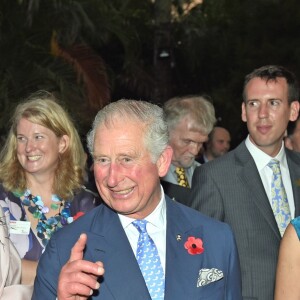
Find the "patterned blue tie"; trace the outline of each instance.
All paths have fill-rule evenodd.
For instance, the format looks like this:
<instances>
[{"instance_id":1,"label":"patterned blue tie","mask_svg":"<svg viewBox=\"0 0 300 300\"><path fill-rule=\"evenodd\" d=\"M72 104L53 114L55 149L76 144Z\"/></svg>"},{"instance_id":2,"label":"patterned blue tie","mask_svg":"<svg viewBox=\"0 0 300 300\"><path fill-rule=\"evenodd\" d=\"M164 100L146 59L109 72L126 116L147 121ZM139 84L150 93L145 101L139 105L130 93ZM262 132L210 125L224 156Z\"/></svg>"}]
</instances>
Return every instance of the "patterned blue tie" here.
<instances>
[{"instance_id":1,"label":"patterned blue tie","mask_svg":"<svg viewBox=\"0 0 300 300\"><path fill-rule=\"evenodd\" d=\"M131 223L136 227L140 234L139 236L137 250L137 255L136 255L139 266L152 299L164 300L164 282L165 281L164 274L157 248L153 240L148 234L146 229L147 221L145 220L137 220Z\"/></svg>"},{"instance_id":2,"label":"patterned blue tie","mask_svg":"<svg viewBox=\"0 0 300 300\"><path fill-rule=\"evenodd\" d=\"M272 169L273 173L271 188L272 206L273 212L278 225L282 237L285 230L291 219L291 216L287 196L282 179L279 161L274 159L272 159L267 165Z\"/></svg>"}]
</instances>

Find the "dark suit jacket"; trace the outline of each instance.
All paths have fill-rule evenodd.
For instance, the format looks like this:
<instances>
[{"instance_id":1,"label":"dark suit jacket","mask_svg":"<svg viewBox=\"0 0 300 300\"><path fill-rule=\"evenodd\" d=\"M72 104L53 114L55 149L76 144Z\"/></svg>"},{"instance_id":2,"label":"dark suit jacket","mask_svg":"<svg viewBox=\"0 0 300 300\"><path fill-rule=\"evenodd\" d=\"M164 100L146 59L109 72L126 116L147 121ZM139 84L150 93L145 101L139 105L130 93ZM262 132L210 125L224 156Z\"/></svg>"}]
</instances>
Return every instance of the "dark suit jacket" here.
<instances>
[{"instance_id":1,"label":"dark suit jacket","mask_svg":"<svg viewBox=\"0 0 300 300\"><path fill-rule=\"evenodd\" d=\"M243 299L273 300L273 296L278 250L281 238L278 227L253 158L243 142L234 150L222 157L203 165L195 170L193 177L190 206L208 215L227 223L232 227L237 243L241 265L243 294ZM296 216L300 214L300 185L295 183L300 177L300 155L286 149L287 161L290 173L295 203L295 212Z\"/></svg>"},{"instance_id":2,"label":"dark suit jacket","mask_svg":"<svg viewBox=\"0 0 300 300\"><path fill-rule=\"evenodd\" d=\"M177 202L187 205L190 197L191 189L186 187L180 186L177 184L175 184L162 180L160 182L164 190L165 194L169 196L169 197Z\"/></svg>"},{"instance_id":3,"label":"dark suit jacket","mask_svg":"<svg viewBox=\"0 0 300 300\"><path fill-rule=\"evenodd\" d=\"M203 155L199 155L201 156L196 157L196 161L200 163L201 165L206 163L204 159Z\"/></svg>"},{"instance_id":4,"label":"dark suit jacket","mask_svg":"<svg viewBox=\"0 0 300 300\"><path fill-rule=\"evenodd\" d=\"M231 230L228 225L209 218L197 212L166 197L167 219L166 262L165 300L199 299L216 299L241 300L239 263L234 238ZM45 300L56 299L56 292L59 273L62 267L67 261L70 255L70 250L82 232L86 232L88 236L87 246L84 254L84 258L93 262L100 261L104 263L105 273L99 290L90 299L117 300L151 300L145 283L134 254L117 214L105 205L101 205L56 233L51 239L39 263L34 288L33 300ZM199 274L199 270L204 268L217 268L223 272L224 278L202 287L196 287ZM204 245L204 250L203 254L193 255L189 254L183 245L190 236L202 238ZM182 239L177 239L179 234Z\"/></svg>"}]
</instances>

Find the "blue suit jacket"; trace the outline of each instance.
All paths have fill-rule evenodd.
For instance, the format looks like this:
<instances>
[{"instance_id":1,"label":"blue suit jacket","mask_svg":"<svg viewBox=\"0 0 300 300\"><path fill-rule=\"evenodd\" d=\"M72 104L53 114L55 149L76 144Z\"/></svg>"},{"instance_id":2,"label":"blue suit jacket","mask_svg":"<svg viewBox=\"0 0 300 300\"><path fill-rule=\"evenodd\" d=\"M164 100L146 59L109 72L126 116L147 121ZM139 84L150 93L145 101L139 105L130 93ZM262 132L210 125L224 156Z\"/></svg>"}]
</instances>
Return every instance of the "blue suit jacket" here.
<instances>
[{"instance_id":1,"label":"blue suit jacket","mask_svg":"<svg viewBox=\"0 0 300 300\"><path fill-rule=\"evenodd\" d=\"M239 264L235 241L231 230L228 225L205 216L194 210L173 201L166 196L167 218L166 262L165 299L175 300L190 299L227 299L237 300L241 299L241 284ZM69 258L71 249L82 232L87 233L88 239L84 259L95 262L100 261L104 262L105 272L104 277L99 280L101 284L100 289L89 299L118 300L151 300L134 254L117 214L105 205L101 205L78 220L59 231L53 236L40 260L34 287L33 300L45 300L56 299L56 291L59 274L62 267ZM207 269L216 268L224 273L223 279L198 288L197 284L199 269ZM190 236L203 239L204 253L196 255L190 255L184 247L184 244ZM176 239L181 234L181 240Z\"/></svg>"}]
</instances>

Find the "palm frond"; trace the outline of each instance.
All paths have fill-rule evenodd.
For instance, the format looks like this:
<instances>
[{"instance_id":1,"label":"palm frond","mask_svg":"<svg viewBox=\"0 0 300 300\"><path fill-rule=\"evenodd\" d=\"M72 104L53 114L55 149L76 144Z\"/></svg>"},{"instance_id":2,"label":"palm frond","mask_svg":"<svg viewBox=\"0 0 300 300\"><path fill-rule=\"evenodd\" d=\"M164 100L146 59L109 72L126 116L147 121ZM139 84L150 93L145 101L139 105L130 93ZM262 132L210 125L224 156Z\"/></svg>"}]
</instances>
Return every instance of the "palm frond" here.
<instances>
[{"instance_id":1,"label":"palm frond","mask_svg":"<svg viewBox=\"0 0 300 300\"><path fill-rule=\"evenodd\" d=\"M100 109L108 103L110 102L110 87L107 73L105 64L102 58L94 52L91 48L86 45L82 44L77 44L73 45L66 49L63 48L58 44L55 33L54 33L51 40L51 53L55 56L63 58L66 62L72 65L78 77L78 83L83 82L86 91L87 97L87 101L91 107L96 110Z\"/></svg>"}]
</instances>

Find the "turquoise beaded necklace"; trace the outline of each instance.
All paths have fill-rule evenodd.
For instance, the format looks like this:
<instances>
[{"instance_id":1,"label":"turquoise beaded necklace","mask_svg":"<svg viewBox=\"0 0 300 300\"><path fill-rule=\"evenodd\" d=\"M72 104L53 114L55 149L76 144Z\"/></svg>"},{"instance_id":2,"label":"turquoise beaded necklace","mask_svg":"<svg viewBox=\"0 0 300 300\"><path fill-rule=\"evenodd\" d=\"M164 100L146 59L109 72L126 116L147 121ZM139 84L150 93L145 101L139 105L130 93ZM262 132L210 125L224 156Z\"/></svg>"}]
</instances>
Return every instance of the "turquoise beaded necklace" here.
<instances>
[{"instance_id":1,"label":"turquoise beaded necklace","mask_svg":"<svg viewBox=\"0 0 300 300\"><path fill-rule=\"evenodd\" d=\"M58 213L54 217L47 218L46 215L50 210L48 206L45 206L40 196L33 196L30 190L26 189L23 195L22 195L25 199L21 200L23 205L28 207L28 211L32 214L35 219L38 219L38 223L36 228L37 232L37 235L41 240L44 246L45 246L53 234L55 232L59 229L72 222L73 218L71 217L70 206L70 202L65 201L56 195L52 195L51 199L53 202L50 207L50 208L54 210L59 209Z\"/></svg>"}]
</instances>

